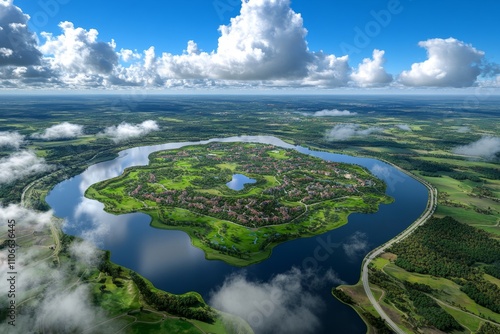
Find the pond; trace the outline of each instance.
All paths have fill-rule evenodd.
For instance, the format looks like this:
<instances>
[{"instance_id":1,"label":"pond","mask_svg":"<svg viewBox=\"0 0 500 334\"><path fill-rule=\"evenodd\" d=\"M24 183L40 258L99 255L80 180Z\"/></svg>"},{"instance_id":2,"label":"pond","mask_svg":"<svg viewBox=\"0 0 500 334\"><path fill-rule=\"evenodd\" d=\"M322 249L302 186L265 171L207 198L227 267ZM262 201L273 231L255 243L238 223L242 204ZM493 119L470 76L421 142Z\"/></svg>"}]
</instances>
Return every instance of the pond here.
<instances>
[{"instance_id":1,"label":"pond","mask_svg":"<svg viewBox=\"0 0 500 334\"><path fill-rule=\"evenodd\" d=\"M341 283L355 284L359 279L362 259L371 250L391 239L415 221L425 209L428 198L427 189L421 183L394 167L378 160L310 150L303 147L290 145L275 137L267 136L243 136L239 137L218 138L200 142L185 142L133 148L121 152L116 159L91 166L82 174L60 183L48 194L47 201L57 216L67 219L63 231L95 242L100 248L112 251L111 260L135 271L152 281L156 287L175 293L197 291L207 300L216 305L232 305L253 328L257 334L282 332L295 333L366 333L366 325L352 309L332 297L331 288ZM283 148L288 148L327 160L362 165L387 183L387 194L395 199L394 203L380 206L379 211L373 214L350 214L348 224L316 237L293 240L276 246L270 258L260 263L244 268L233 267L223 262L206 260L202 251L192 246L189 237L183 232L149 228L150 216L138 213L117 216L103 212L103 204L83 197L84 192L91 184L118 176L128 167L148 164L148 155L156 151L205 144L210 142L249 142L270 144ZM270 298L275 291L282 292L281 298Z\"/></svg>"},{"instance_id":2,"label":"pond","mask_svg":"<svg viewBox=\"0 0 500 334\"><path fill-rule=\"evenodd\" d=\"M231 181L227 183L226 182L226 186L233 190L238 191L239 191L243 190L246 184L252 184L256 183L256 180L248 177L242 174L234 174Z\"/></svg>"}]
</instances>

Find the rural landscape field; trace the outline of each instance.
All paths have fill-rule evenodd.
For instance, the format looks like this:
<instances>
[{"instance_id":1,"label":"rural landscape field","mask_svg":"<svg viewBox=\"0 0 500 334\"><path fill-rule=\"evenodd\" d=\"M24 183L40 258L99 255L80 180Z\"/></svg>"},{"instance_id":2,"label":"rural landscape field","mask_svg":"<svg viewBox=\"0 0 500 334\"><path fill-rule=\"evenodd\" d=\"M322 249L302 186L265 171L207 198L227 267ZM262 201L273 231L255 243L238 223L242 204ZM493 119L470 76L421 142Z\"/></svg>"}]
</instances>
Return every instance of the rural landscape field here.
<instances>
[{"instance_id":1,"label":"rural landscape field","mask_svg":"<svg viewBox=\"0 0 500 334\"><path fill-rule=\"evenodd\" d=\"M303 3L287 0L197 1L168 5L146 0L144 4L124 8L119 19L112 4L55 0L32 2L0 0L0 285L0 333L188 333L193 334L404 333L500 334L500 48L484 31L495 26L499 4L488 0L481 9L445 0L431 11L422 3L399 0L343 4ZM477 25L468 31L457 18L466 15ZM437 21L447 13L447 5L454 5L458 15ZM427 51L417 57L413 51L419 47Z\"/></svg>"}]
</instances>

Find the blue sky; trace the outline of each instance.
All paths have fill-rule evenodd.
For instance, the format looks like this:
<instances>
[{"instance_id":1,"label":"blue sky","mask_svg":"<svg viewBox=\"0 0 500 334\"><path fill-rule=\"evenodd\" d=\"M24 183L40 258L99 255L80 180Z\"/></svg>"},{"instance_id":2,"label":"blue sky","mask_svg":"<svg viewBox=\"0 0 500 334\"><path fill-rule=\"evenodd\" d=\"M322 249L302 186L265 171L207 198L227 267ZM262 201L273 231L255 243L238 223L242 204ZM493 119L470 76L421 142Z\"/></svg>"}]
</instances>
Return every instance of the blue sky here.
<instances>
[{"instance_id":1,"label":"blue sky","mask_svg":"<svg viewBox=\"0 0 500 334\"><path fill-rule=\"evenodd\" d=\"M500 48L497 19L500 12L500 2L495 0L473 1L429 0L361 0L339 1L302 0L283 5L303 17L303 27L308 31L304 39L311 54L323 51L325 55L340 57L349 54L348 67L355 72L358 65L365 58L371 57L374 49L385 51L383 69L393 77L392 86L402 71L410 70L412 64L424 62L427 58L426 49L418 46L419 42L434 39L446 40L451 37L457 40L435 46L438 54L448 53L448 47L452 48L460 43L485 53L480 57L482 62L500 63ZM99 32L98 42L115 41L114 51L118 52L122 49L136 50L142 56L144 51L154 45L157 58L164 52L181 56L189 40L196 42L198 50L210 53L218 48L218 39L221 34L218 30L220 25L230 26L230 19L239 15L242 5L238 0L143 1L51 0L14 0L14 4L31 17L28 26L31 32L37 33L41 45L45 40L41 35L42 30L57 36L62 33L59 23L65 21L73 23L74 28L95 29ZM174 71L176 79L234 79L231 75L212 75L205 73L191 73L184 78ZM308 81L306 85L331 86L341 86L347 79L326 80L324 70L320 79L316 78ZM413 77L414 81L404 83L410 86L447 86L442 82ZM277 80L283 85L281 72L277 75L264 75L261 79L257 74L239 77L235 79ZM376 86L389 83L380 75L381 80L362 81L361 86ZM46 58L57 58L53 46L41 51ZM374 13L390 13L383 24L375 18ZM265 2L272 3L276 0L250 0L250 3ZM471 80L464 80L459 86L468 86ZM295 74L293 79L296 85L299 74ZM441 63L446 64L450 60L444 59ZM261 22L266 22L267 18L263 17ZM478 80L485 80L480 74ZM277 0L283 4L287 0Z\"/></svg>"}]
</instances>

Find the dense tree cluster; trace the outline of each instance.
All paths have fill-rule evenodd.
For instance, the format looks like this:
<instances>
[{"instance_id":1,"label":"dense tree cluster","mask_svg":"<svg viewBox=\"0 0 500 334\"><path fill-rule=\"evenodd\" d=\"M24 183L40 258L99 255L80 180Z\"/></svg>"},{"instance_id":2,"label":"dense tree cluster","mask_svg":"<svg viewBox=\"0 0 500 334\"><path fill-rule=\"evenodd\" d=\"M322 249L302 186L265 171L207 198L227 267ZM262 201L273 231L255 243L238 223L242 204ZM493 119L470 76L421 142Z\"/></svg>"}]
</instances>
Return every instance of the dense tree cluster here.
<instances>
[{"instance_id":1,"label":"dense tree cluster","mask_svg":"<svg viewBox=\"0 0 500 334\"><path fill-rule=\"evenodd\" d=\"M201 302L196 296L191 294L183 295L174 295L161 291L152 289L140 276L133 272L132 271L131 277L134 282L145 299L147 303L154 305L159 310L168 312L175 315L210 323L214 322L216 316L213 310L209 307Z\"/></svg>"},{"instance_id":2,"label":"dense tree cluster","mask_svg":"<svg viewBox=\"0 0 500 334\"><path fill-rule=\"evenodd\" d=\"M486 263L492 263L500 258L500 241L493 239L485 232L457 221L450 217L439 219L432 219L426 224L422 226L408 238L393 246L390 251L398 255L395 264L408 271L448 278L473 278L478 269L472 266L477 262Z\"/></svg>"},{"instance_id":3,"label":"dense tree cluster","mask_svg":"<svg viewBox=\"0 0 500 334\"><path fill-rule=\"evenodd\" d=\"M394 332L389 328L384 320L380 317L376 317L372 315L373 314L367 312L363 312L362 315L371 326L371 327L375 329L377 334L393 334Z\"/></svg>"},{"instance_id":4,"label":"dense tree cluster","mask_svg":"<svg viewBox=\"0 0 500 334\"><path fill-rule=\"evenodd\" d=\"M344 290L336 289L332 289L332 294L338 299L347 304L353 304L354 302L354 301L351 296L350 296L343 291Z\"/></svg>"},{"instance_id":5,"label":"dense tree cluster","mask_svg":"<svg viewBox=\"0 0 500 334\"><path fill-rule=\"evenodd\" d=\"M392 304L398 309L408 315L407 322L416 329L423 326L436 328L443 331L448 332L461 329L460 325L454 318L438 305L430 295L434 290L426 284L406 282L403 283L379 270L371 270L369 276L370 283L374 284L382 288L386 291L385 301ZM418 314L421 318L412 316L412 314Z\"/></svg>"},{"instance_id":6,"label":"dense tree cluster","mask_svg":"<svg viewBox=\"0 0 500 334\"><path fill-rule=\"evenodd\" d=\"M477 303L497 313L500 313L500 288L496 285L492 283L483 280L468 281L461 289L464 292L469 296Z\"/></svg>"},{"instance_id":7,"label":"dense tree cluster","mask_svg":"<svg viewBox=\"0 0 500 334\"><path fill-rule=\"evenodd\" d=\"M447 174L452 178L461 181L469 180L475 182L481 182L482 180L481 178L475 175L469 174L471 173L457 172Z\"/></svg>"},{"instance_id":8,"label":"dense tree cluster","mask_svg":"<svg viewBox=\"0 0 500 334\"><path fill-rule=\"evenodd\" d=\"M452 165L448 164L440 163L419 159L416 157L414 158L410 157L406 157L399 160L398 165L405 169L410 170L418 170L423 172L432 173L449 172L453 172Z\"/></svg>"},{"instance_id":9,"label":"dense tree cluster","mask_svg":"<svg viewBox=\"0 0 500 334\"><path fill-rule=\"evenodd\" d=\"M500 334L500 327L498 326L493 325L489 323L484 323L476 334Z\"/></svg>"},{"instance_id":10,"label":"dense tree cluster","mask_svg":"<svg viewBox=\"0 0 500 334\"><path fill-rule=\"evenodd\" d=\"M500 262L497 262L492 265L489 265L484 267L484 271L488 274L496 278L500 279Z\"/></svg>"},{"instance_id":11,"label":"dense tree cluster","mask_svg":"<svg viewBox=\"0 0 500 334\"><path fill-rule=\"evenodd\" d=\"M498 261L500 257L500 241L492 238L485 232L457 221L449 217L440 219L433 218L409 237L391 248L391 252L398 255L395 264L410 272L414 272L452 279L456 283L461 285L461 290L477 303L500 314L500 287L487 281L483 278L484 272L496 277L500 276L500 267ZM482 266L476 265L480 263L487 265Z\"/></svg>"},{"instance_id":12,"label":"dense tree cluster","mask_svg":"<svg viewBox=\"0 0 500 334\"><path fill-rule=\"evenodd\" d=\"M449 314L445 311L438 305L436 301L423 292L415 289L408 289L409 296L414 306L417 313L422 316L425 320L426 324L446 332L450 332L454 330L461 330L462 328L458 322Z\"/></svg>"}]
</instances>

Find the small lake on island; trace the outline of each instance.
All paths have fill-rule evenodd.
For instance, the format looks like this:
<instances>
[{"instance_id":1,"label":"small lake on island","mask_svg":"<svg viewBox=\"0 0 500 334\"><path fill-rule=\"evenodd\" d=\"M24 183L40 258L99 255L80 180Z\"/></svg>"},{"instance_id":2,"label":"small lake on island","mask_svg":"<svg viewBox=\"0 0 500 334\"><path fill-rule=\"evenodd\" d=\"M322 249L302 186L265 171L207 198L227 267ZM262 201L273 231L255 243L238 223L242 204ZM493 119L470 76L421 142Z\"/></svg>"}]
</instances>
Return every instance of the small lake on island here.
<instances>
[{"instance_id":1,"label":"small lake on island","mask_svg":"<svg viewBox=\"0 0 500 334\"><path fill-rule=\"evenodd\" d=\"M248 177L242 174L234 174L231 181L227 183L226 182L226 186L233 190L238 191L239 191L243 190L246 184L252 184L256 183L256 180Z\"/></svg>"},{"instance_id":2,"label":"small lake on island","mask_svg":"<svg viewBox=\"0 0 500 334\"><path fill-rule=\"evenodd\" d=\"M242 136L198 142L173 143L128 149L121 152L116 159L91 166L83 173L59 184L48 194L47 201L57 216L65 219L64 232L94 241L100 248L110 250L112 261L138 272L159 288L174 293L198 291L208 302L215 290L220 300L238 295L238 305L255 305L254 310L243 315L258 334L275 332L272 326L289 324L288 333L366 333L366 325L352 309L336 300L331 294L331 288L342 282L353 284L359 280L362 260L370 250L393 238L416 220L425 209L428 197L425 186L396 168L378 160L310 150L306 148L291 145L273 136ZM202 145L211 142L248 142L268 144L291 149L327 160L361 165L386 182L388 195L395 199L394 203L380 206L379 211L373 214L350 214L348 224L319 236L286 242L274 248L271 258L245 268L237 268L220 261L207 261L202 250L192 246L189 237L184 232L155 229L148 226L151 217L138 213L116 216L103 211L103 204L86 198L82 195L90 185L122 174L126 167L148 165L148 156L153 152L193 145ZM274 290L280 290L284 294L277 303L272 297ZM245 297L237 294L242 286L249 288ZM221 287L225 294L220 293Z\"/></svg>"}]
</instances>

